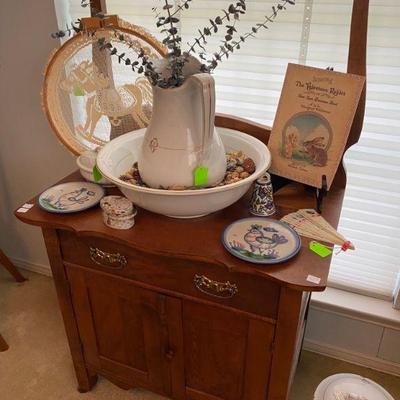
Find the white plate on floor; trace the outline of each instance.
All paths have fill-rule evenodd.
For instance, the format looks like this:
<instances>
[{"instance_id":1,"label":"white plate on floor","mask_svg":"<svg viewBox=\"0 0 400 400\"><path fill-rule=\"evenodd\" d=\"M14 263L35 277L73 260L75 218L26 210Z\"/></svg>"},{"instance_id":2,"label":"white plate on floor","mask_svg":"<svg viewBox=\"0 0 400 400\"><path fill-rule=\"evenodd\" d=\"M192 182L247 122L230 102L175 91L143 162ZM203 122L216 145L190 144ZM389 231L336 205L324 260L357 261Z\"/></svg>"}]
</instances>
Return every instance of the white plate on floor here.
<instances>
[{"instance_id":1,"label":"white plate on floor","mask_svg":"<svg viewBox=\"0 0 400 400\"><path fill-rule=\"evenodd\" d=\"M384 389L379 385L371 380L358 375L352 374L344 373L330 376L320 383L314 395L314 400L337 400L335 393L352 394L354 395L350 399L356 400L364 398L368 400L394 400L394 398Z\"/></svg>"}]
</instances>

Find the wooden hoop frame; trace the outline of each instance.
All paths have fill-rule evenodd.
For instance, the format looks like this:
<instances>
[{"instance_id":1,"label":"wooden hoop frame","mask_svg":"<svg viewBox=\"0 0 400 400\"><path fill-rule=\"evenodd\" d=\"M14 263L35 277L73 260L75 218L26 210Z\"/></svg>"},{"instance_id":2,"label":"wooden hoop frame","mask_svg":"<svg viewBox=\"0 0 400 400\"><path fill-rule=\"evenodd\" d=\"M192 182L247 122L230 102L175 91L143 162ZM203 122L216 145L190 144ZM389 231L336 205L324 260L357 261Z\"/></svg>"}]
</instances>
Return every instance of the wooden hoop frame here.
<instances>
[{"instance_id":1,"label":"wooden hoop frame","mask_svg":"<svg viewBox=\"0 0 400 400\"><path fill-rule=\"evenodd\" d=\"M54 116L50 110L49 103L49 94L50 90L49 77L53 70L55 63L65 50L74 45L85 35L87 35L87 31L82 31L68 40L58 49L53 53L48 63L44 72L44 81L41 94L42 98L42 107L52 129L61 143L69 149L74 155L79 155L87 149L84 145L71 135L66 135L61 131L57 127ZM166 47L157 39L141 26L131 24L121 19L118 19L118 26L95 29L94 32L101 31L118 31L134 36L143 41L153 48L161 57L165 57L167 53Z\"/></svg>"}]
</instances>

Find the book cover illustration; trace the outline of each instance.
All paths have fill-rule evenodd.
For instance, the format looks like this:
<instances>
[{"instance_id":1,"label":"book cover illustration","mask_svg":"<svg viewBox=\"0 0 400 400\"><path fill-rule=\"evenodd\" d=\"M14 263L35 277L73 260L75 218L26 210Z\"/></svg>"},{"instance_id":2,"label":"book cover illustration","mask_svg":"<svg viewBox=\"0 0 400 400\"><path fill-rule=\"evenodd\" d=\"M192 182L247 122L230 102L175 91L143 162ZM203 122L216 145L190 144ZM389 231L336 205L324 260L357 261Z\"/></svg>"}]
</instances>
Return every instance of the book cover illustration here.
<instances>
[{"instance_id":1,"label":"book cover illustration","mask_svg":"<svg viewBox=\"0 0 400 400\"><path fill-rule=\"evenodd\" d=\"M268 146L272 154L272 164L270 170L274 174L316 187L321 187L322 175L326 175L329 189L340 163L358 104L365 82L365 78L360 76L293 64L289 63L277 112Z\"/></svg>"}]
</instances>

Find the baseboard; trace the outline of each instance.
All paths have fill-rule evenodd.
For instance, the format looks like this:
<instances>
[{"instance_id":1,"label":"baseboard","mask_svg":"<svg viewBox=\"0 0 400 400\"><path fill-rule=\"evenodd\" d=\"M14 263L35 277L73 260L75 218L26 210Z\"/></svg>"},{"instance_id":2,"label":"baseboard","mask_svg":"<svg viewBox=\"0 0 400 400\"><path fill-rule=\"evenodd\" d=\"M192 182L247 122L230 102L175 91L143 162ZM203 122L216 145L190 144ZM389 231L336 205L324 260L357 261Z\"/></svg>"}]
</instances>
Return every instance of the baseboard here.
<instances>
[{"instance_id":1,"label":"baseboard","mask_svg":"<svg viewBox=\"0 0 400 400\"><path fill-rule=\"evenodd\" d=\"M364 367L373 369L378 371L397 376L400 376L400 365L398 364L375 357L371 357L364 354L348 351L350 350L335 347L305 339L303 347L305 350L326 356L344 361Z\"/></svg>"},{"instance_id":2,"label":"baseboard","mask_svg":"<svg viewBox=\"0 0 400 400\"><path fill-rule=\"evenodd\" d=\"M27 261L14 258L11 258L11 261L19 268L30 271L47 276L51 277L52 275L51 269L49 265L35 264Z\"/></svg>"}]
</instances>

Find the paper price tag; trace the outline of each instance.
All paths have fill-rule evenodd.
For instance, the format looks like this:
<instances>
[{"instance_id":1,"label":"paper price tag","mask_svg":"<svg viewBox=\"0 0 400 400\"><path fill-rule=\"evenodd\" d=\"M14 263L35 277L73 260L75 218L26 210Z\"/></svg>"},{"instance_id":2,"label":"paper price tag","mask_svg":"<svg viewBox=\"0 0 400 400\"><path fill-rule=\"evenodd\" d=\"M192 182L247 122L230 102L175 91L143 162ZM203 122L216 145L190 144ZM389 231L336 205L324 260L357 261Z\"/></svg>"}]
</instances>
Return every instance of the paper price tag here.
<instances>
[{"instance_id":1,"label":"paper price tag","mask_svg":"<svg viewBox=\"0 0 400 400\"><path fill-rule=\"evenodd\" d=\"M307 275L309 276L306 278L307 281L315 284L319 284L321 280L321 278L311 275Z\"/></svg>"}]
</instances>

